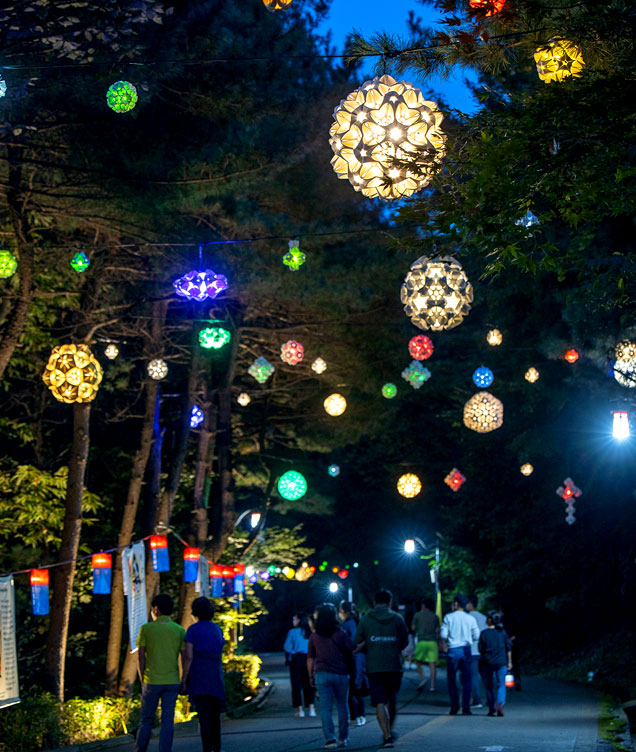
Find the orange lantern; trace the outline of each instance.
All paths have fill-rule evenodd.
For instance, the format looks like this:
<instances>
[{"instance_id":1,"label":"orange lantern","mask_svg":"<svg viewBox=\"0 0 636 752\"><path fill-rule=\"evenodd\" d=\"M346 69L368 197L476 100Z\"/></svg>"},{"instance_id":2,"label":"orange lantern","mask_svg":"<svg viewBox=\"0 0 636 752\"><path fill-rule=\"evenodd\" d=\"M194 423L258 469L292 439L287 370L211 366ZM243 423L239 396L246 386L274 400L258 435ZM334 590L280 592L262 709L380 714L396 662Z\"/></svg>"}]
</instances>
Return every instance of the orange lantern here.
<instances>
[{"instance_id":1,"label":"orange lantern","mask_svg":"<svg viewBox=\"0 0 636 752\"><path fill-rule=\"evenodd\" d=\"M506 0L469 0L470 7L479 11L483 11L485 16L491 16L501 11L506 3Z\"/></svg>"},{"instance_id":2,"label":"orange lantern","mask_svg":"<svg viewBox=\"0 0 636 752\"><path fill-rule=\"evenodd\" d=\"M565 354L564 359L571 364L575 363L579 358L579 353L574 349L569 349Z\"/></svg>"}]
</instances>

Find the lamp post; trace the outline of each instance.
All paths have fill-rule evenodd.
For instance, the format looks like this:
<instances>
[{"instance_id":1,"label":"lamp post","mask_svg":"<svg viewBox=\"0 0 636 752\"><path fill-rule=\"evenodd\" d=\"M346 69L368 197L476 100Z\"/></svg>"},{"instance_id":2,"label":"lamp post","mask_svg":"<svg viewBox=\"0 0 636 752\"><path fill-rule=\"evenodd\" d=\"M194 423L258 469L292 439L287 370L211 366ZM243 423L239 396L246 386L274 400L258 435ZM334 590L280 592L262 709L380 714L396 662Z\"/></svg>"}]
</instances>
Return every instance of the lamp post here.
<instances>
[{"instance_id":1,"label":"lamp post","mask_svg":"<svg viewBox=\"0 0 636 752\"><path fill-rule=\"evenodd\" d=\"M434 566L430 571L432 581L435 586L436 608L440 596L439 575L439 564L440 556L439 543L435 543L435 562ZM406 539L404 543L404 549L405 553L410 555L416 552L416 543L425 551L431 549L432 546L423 542L421 538L415 536L414 538Z\"/></svg>"}]
</instances>

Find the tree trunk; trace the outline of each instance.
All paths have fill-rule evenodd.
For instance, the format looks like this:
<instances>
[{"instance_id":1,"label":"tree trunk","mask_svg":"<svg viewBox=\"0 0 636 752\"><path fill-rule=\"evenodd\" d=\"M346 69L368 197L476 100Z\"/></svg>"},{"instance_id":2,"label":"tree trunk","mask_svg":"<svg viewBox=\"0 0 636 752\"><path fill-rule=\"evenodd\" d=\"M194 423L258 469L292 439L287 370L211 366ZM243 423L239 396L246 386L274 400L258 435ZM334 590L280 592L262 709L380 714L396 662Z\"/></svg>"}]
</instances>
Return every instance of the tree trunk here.
<instances>
[{"instance_id":1,"label":"tree trunk","mask_svg":"<svg viewBox=\"0 0 636 752\"><path fill-rule=\"evenodd\" d=\"M64 521L58 561L68 563L56 568L46 655L46 675L55 694L61 703L64 699L64 673L67 641L76 558L79 544L82 519L82 499L89 445L90 403L76 403L73 407L73 437L67 484Z\"/></svg>"},{"instance_id":2,"label":"tree trunk","mask_svg":"<svg viewBox=\"0 0 636 752\"><path fill-rule=\"evenodd\" d=\"M127 497L117 542L118 546L128 546L132 541L136 516L146 467L152 446L154 416L159 411L159 382L148 378L146 385L146 402L140 444L133 461L132 472L129 483ZM105 694L113 697L116 693L121 651L124 614L124 598L121 553L117 552L114 557L111 601L110 624L107 650Z\"/></svg>"}]
</instances>

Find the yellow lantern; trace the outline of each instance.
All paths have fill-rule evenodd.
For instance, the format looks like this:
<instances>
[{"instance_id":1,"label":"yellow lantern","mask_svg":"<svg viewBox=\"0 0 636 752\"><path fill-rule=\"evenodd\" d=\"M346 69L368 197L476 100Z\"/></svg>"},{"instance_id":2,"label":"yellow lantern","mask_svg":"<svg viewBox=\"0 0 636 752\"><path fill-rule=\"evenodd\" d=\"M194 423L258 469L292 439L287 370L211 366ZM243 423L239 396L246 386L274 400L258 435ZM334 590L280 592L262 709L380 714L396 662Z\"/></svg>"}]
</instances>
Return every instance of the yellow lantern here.
<instances>
[{"instance_id":1,"label":"yellow lantern","mask_svg":"<svg viewBox=\"0 0 636 752\"><path fill-rule=\"evenodd\" d=\"M251 402L251 398L249 394L243 392L238 395L237 400L238 404L242 406L246 406Z\"/></svg>"},{"instance_id":2,"label":"yellow lantern","mask_svg":"<svg viewBox=\"0 0 636 752\"><path fill-rule=\"evenodd\" d=\"M544 46L539 47L534 54L538 74L540 79L547 83L554 81L560 82L569 76L580 77L582 69L585 64L582 55L580 47L569 40L553 38Z\"/></svg>"},{"instance_id":3,"label":"yellow lantern","mask_svg":"<svg viewBox=\"0 0 636 752\"><path fill-rule=\"evenodd\" d=\"M498 346L502 344L503 338L501 332L497 329L493 329L488 332L486 337L487 343L491 346Z\"/></svg>"},{"instance_id":4,"label":"yellow lantern","mask_svg":"<svg viewBox=\"0 0 636 752\"><path fill-rule=\"evenodd\" d=\"M398 480L397 487L398 492L405 498L413 498L419 494L422 488L421 482L418 476L411 473L403 474Z\"/></svg>"},{"instance_id":5,"label":"yellow lantern","mask_svg":"<svg viewBox=\"0 0 636 752\"><path fill-rule=\"evenodd\" d=\"M495 397L487 391L483 391L474 395L465 403L464 410L464 424L470 429L479 433L486 433L498 429L503 423L503 405L500 400Z\"/></svg>"},{"instance_id":6,"label":"yellow lantern","mask_svg":"<svg viewBox=\"0 0 636 752\"><path fill-rule=\"evenodd\" d=\"M109 343L106 347L104 351L105 356L111 360L115 359L119 354L119 350L115 344Z\"/></svg>"},{"instance_id":7,"label":"yellow lantern","mask_svg":"<svg viewBox=\"0 0 636 752\"><path fill-rule=\"evenodd\" d=\"M473 290L460 263L451 257L441 257L431 260L422 256L412 264L401 287L401 301L404 305L404 310L414 325L422 329L429 329L436 331L453 328L459 325L470 310L473 299Z\"/></svg>"},{"instance_id":8,"label":"yellow lantern","mask_svg":"<svg viewBox=\"0 0 636 752\"><path fill-rule=\"evenodd\" d=\"M532 464L528 463L524 463L520 468L520 472L525 476L527 477L527 476L531 475L534 469Z\"/></svg>"},{"instance_id":9,"label":"yellow lantern","mask_svg":"<svg viewBox=\"0 0 636 752\"><path fill-rule=\"evenodd\" d=\"M42 377L44 382L57 400L66 403L82 403L89 402L94 399L102 379L103 372L101 367L88 346L84 344L74 345L75 344L58 346L53 349Z\"/></svg>"},{"instance_id":10,"label":"yellow lantern","mask_svg":"<svg viewBox=\"0 0 636 752\"><path fill-rule=\"evenodd\" d=\"M334 153L331 163L339 179L348 179L354 188L368 198L378 198L389 201L410 196L427 185L445 153L445 135L440 128L443 117L435 102L426 100L419 89L404 81L398 81L387 75L366 82L346 97L334 110L334 121L330 130L330 144ZM405 162L413 164L413 170L408 167Z\"/></svg>"},{"instance_id":11,"label":"yellow lantern","mask_svg":"<svg viewBox=\"0 0 636 752\"><path fill-rule=\"evenodd\" d=\"M334 393L326 398L323 403L325 411L331 416L340 416L345 412L347 405L345 397L338 393Z\"/></svg>"},{"instance_id":12,"label":"yellow lantern","mask_svg":"<svg viewBox=\"0 0 636 752\"><path fill-rule=\"evenodd\" d=\"M531 366L526 372L524 377L527 381L531 383L535 383L539 379L540 375L537 369Z\"/></svg>"},{"instance_id":13,"label":"yellow lantern","mask_svg":"<svg viewBox=\"0 0 636 752\"><path fill-rule=\"evenodd\" d=\"M616 345L615 352L616 361L627 360L632 360L636 359L636 344L628 340L623 340Z\"/></svg>"},{"instance_id":14,"label":"yellow lantern","mask_svg":"<svg viewBox=\"0 0 636 752\"><path fill-rule=\"evenodd\" d=\"M327 362L321 357L317 357L313 362L311 366L312 370L317 374L322 374L327 368Z\"/></svg>"},{"instance_id":15,"label":"yellow lantern","mask_svg":"<svg viewBox=\"0 0 636 752\"><path fill-rule=\"evenodd\" d=\"M287 10L291 4L293 0L263 0L263 3L268 11L273 12L279 10Z\"/></svg>"}]
</instances>

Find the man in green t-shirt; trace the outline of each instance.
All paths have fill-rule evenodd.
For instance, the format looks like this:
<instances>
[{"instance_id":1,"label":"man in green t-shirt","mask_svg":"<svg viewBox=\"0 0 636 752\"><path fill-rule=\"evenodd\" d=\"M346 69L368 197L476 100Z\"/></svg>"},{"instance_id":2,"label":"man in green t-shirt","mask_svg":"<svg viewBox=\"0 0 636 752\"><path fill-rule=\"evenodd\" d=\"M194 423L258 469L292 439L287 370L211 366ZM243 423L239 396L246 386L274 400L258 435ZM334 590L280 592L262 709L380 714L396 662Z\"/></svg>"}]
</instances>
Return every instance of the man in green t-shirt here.
<instances>
[{"instance_id":1,"label":"man in green t-shirt","mask_svg":"<svg viewBox=\"0 0 636 752\"><path fill-rule=\"evenodd\" d=\"M159 700L161 700L161 725L159 741L159 752L171 752L174 728L174 711L181 684L178 657L185 649L185 630L169 618L175 607L172 598L166 594L157 594L151 602L151 613L153 620L141 627L137 641L139 652L139 672L142 689L141 712L141 723L136 736L135 752L146 752L150 741L152 728Z\"/></svg>"},{"instance_id":2,"label":"man in green t-shirt","mask_svg":"<svg viewBox=\"0 0 636 752\"><path fill-rule=\"evenodd\" d=\"M430 672L430 684L429 691L435 691L436 668L438 657L438 645L440 630L439 620L434 611L434 601L430 598L423 598L421 602L421 609L415 615L412 622L412 628L418 638L416 643L414 657L420 682L417 689L421 691L426 685L423 668L423 663L428 663Z\"/></svg>"}]
</instances>

